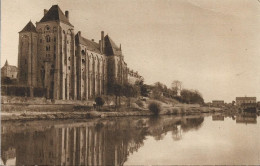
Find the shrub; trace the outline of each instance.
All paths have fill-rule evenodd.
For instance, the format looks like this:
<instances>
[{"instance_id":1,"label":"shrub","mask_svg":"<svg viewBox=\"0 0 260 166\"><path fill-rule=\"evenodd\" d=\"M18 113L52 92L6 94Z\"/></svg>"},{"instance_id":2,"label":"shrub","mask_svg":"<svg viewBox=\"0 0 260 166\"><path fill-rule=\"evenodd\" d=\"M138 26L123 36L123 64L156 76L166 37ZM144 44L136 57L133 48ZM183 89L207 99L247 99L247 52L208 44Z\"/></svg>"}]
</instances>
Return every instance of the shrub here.
<instances>
[{"instance_id":1,"label":"shrub","mask_svg":"<svg viewBox=\"0 0 260 166\"><path fill-rule=\"evenodd\" d=\"M158 115L162 109L161 108L161 104L157 102L151 102L148 107L151 112L155 115Z\"/></svg>"},{"instance_id":2,"label":"shrub","mask_svg":"<svg viewBox=\"0 0 260 166\"><path fill-rule=\"evenodd\" d=\"M103 98L101 97L96 97L95 100L97 108L98 107L102 107L103 106L105 102Z\"/></svg>"},{"instance_id":3,"label":"shrub","mask_svg":"<svg viewBox=\"0 0 260 166\"><path fill-rule=\"evenodd\" d=\"M140 107L144 107L144 105L143 101L139 100L138 99L135 103Z\"/></svg>"}]
</instances>

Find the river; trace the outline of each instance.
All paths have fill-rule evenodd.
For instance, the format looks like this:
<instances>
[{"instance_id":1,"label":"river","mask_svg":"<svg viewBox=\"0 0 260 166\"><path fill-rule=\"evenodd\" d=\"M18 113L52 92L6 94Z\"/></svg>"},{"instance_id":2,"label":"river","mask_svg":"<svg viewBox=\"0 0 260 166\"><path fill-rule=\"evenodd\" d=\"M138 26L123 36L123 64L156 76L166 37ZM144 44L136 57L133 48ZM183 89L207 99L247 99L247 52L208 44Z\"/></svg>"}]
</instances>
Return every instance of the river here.
<instances>
[{"instance_id":1,"label":"river","mask_svg":"<svg viewBox=\"0 0 260 166\"><path fill-rule=\"evenodd\" d=\"M162 116L157 118L153 117L135 117L115 118L84 120L42 121L20 122L7 122L3 121L1 127L1 164L12 165L114 165L184 165L189 164L204 165L211 164L221 165L225 164L232 165L241 164L256 165L260 165L260 133L259 116L253 115L237 115L233 116L223 115L193 115L191 116Z\"/></svg>"}]
</instances>

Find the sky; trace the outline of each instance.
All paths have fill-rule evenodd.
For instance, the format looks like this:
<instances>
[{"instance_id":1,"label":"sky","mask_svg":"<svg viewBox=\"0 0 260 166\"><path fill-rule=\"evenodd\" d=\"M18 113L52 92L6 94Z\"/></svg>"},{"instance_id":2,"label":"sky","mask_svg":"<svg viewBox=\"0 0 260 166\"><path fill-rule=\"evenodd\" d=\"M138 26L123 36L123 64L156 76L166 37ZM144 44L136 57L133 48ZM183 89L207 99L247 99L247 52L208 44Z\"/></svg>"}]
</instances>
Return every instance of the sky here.
<instances>
[{"instance_id":1,"label":"sky","mask_svg":"<svg viewBox=\"0 0 260 166\"><path fill-rule=\"evenodd\" d=\"M76 34L80 30L83 36L89 39L100 40L102 30L111 37L118 46L121 43L124 56L128 67L139 72L144 78L146 84L153 84L159 81L170 87L173 80L178 80L182 82L185 89L195 89L200 91L206 102L213 100L225 100L225 102L230 102L238 96L255 96L260 101L260 35L259 31L260 27L260 2L255 0L139 0L48 0L1 0L1 65L3 66L6 60L12 65L17 65L18 53L18 32L31 20L34 24L42 18L44 9L48 9L53 5L58 4L63 12L69 11L70 22L74 25Z\"/></svg>"}]
</instances>

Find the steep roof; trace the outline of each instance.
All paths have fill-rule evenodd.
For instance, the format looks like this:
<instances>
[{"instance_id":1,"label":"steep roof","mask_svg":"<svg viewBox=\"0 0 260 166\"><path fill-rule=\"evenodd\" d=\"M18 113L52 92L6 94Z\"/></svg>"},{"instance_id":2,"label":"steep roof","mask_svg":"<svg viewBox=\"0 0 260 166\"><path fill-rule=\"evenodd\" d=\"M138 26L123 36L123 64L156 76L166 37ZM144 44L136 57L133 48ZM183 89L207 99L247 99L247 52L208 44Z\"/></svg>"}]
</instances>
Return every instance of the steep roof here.
<instances>
[{"instance_id":1,"label":"steep roof","mask_svg":"<svg viewBox=\"0 0 260 166\"><path fill-rule=\"evenodd\" d=\"M5 65L0 69L9 68L13 70L17 70L18 68L16 66L10 65L9 64L7 60L6 59Z\"/></svg>"},{"instance_id":2,"label":"steep roof","mask_svg":"<svg viewBox=\"0 0 260 166\"><path fill-rule=\"evenodd\" d=\"M121 49L117 46L113 40L107 35L105 37L106 42L107 40L108 47L112 48L112 50L110 51L114 52L111 54L118 55L122 55Z\"/></svg>"},{"instance_id":3,"label":"steep roof","mask_svg":"<svg viewBox=\"0 0 260 166\"><path fill-rule=\"evenodd\" d=\"M43 17L40 21L40 22L55 21L60 21L67 24L71 26L73 26L69 21L62 11L59 7L58 5L53 5Z\"/></svg>"},{"instance_id":4,"label":"steep roof","mask_svg":"<svg viewBox=\"0 0 260 166\"><path fill-rule=\"evenodd\" d=\"M36 32L37 34L36 28L30 20L27 24L20 32Z\"/></svg>"},{"instance_id":5,"label":"steep roof","mask_svg":"<svg viewBox=\"0 0 260 166\"><path fill-rule=\"evenodd\" d=\"M100 50L100 46L99 44L95 42L90 40L83 37L78 34L77 33L78 42L81 44L86 46L87 48L87 50L95 52L101 54Z\"/></svg>"},{"instance_id":6,"label":"steep roof","mask_svg":"<svg viewBox=\"0 0 260 166\"><path fill-rule=\"evenodd\" d=\"M9 64L7 60L6 61L4 66L8 66Z\"/></svg>"}]
</instances>

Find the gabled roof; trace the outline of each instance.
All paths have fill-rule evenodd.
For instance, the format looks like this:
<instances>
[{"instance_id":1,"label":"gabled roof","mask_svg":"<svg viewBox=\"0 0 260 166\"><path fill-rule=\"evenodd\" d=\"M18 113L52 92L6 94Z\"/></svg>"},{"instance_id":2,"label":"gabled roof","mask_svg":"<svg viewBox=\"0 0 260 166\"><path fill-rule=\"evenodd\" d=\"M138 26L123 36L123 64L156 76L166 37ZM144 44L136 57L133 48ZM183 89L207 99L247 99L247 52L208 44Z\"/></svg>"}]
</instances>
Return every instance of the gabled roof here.
<instances>
[{"instance_id":1,"label":"gabled roof","mask_svg":"<svg viewBox=\"0 0 260 166\"><path fill-rule=\"evenodd\" d=\"M18 33L23 32L33 32L37 33L36 28L30 20L28 24L27 22L27 25Z\"/></svg>"},{"instance_id":2,"label":"gabled roof","mask_svg":"<svg viewBox=\"0 0 260 166\"><path fill-rule=\"evenodd\" d=\"M9 64L7 60L6 60L5 64L1 69L5 68L9 68L13 70L17 70L18 68L16 66L10 65Z\"/></svg>"},{"instance_id":3,"label":"gabled roof","mask_svg":"<svg viewBox=\"0 0 260 166\"><path fill-rule=\"evenodd\" d=\"M99 44L95 42L90 40L83 37L78 34L77 35L76 40L78 39L77 43L78 42L81 44L86 46L87 48L87 50L95 52L99 54L101 54L100 50L100 46Z\"/></svg>"},{"instance_id":4,"label":"gabled roof","mask_svg":"<svg viewBox=\"0 0 260 166\"><path fill-rule=\"evenodd\" d=\"M112 48L112 50L111 50L113 55L122 55L121 49L117 46L111 38L107 35L106 34L105 39L108 45L108 47Z\"/></svg>"},{"instance_id":5,"label":"gabled roof","mask_svg":"<svg viewBox=\"0 0 260 166\"><path fill-rule=\"evenodd\" d=\"M55 21L60 21L67 24L71 26L73 26L69 21L62 11L59 7L58 5L53 5L43 17L40 21L40 22Z\"/></svg>"}]
</instances>

